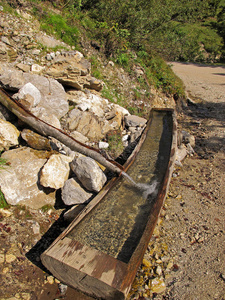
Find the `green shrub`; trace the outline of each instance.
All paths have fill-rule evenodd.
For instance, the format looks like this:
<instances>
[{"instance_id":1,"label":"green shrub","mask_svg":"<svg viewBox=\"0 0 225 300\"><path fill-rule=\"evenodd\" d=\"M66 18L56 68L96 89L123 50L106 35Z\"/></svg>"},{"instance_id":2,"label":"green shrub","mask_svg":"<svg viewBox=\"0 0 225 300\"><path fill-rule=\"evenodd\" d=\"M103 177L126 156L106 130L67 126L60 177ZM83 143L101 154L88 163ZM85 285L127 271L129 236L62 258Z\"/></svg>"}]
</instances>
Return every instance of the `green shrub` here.
<instances>
[{"instance_id":1,"label":"green shrub","mask_svg":"<svg viewBox=\"0 0 225 300\"><path fill-rule=\"evenodd\" d=\"M50 34L54 34L58 38L59 38L69 45L73 45L77 43L79 35L79 31L77 27L69 23L66 17L64 17L61 15L51 14L49 14L44 16L41 27L43 30Z\"/></svg>"},{"instance_id":2,"label":"green shrub","mask_svg":"<svg viewBox=\"0 0 225 300\"><path fill-rule=\"evenodd\" d=\"M123 149L124 149L121 135L121 131L120 130L119 130L112 131L107 134L107 142L109 143L109 147L108 151L110 155L113 159L117 158L123 151Z\"/></svg>"},{"instance_id":3,"label":"green shrub","mask_svg":"<svg viewBox=\"0 0 225 300\"><path fill-rule=\"evenodd\" d=\"M116 61L119 65L124 66L128 66L129 60L129 56L125 53L119 53L117 56Z\"/></svg>"},{"instance_id":4,"label":"green shrub","mask_svg":"<svg viewBox=\"0 0 225 300\"><path fill-rule=\"evenodd\" d=\"M221 36L219 36L216 30L203 23L196 23L192 24L188 23L181 23L173 21L163 25L150 36L149 41L153 46L154 50L159 53L167 60L197 61L209 61L214 60L217 55L221 53L221 50L223 45L223 41Z\"/></svg>"}]
</instances>

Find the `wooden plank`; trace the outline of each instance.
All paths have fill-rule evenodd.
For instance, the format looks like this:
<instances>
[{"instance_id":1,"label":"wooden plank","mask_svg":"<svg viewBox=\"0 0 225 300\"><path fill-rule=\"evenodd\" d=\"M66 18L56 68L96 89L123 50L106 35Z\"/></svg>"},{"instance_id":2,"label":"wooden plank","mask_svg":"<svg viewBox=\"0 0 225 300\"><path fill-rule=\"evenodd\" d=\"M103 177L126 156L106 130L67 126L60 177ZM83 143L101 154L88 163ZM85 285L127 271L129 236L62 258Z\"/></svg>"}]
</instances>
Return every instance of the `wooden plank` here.
<instances>
[{"instance_id":1,"label":"wooden plank","mask_svg":"<svg viewBox=\"0 0 225 300\"><path fill-rule=\"evenodd\" d=\"M172 173L176 149L176 122L173 110L165 109L159 110L155 109L151 111L149 121L139 143L126 163L123 168L128 172L141 170L141 175L145 173L145 168L154 169L154 174L148 177L158 178L156 193L148 194L146 199L125 183L121 177L113 178L68 227L41 256L42 262L59 280L90 295L104 299L124 299L128 293L147 247L167 192ZM128 198L122 199L120 193L127 192ZM121 209L121 217L117 216ZM132 213L126 217L127 211ZM155 144L149 141L156 140ZM110 223L114 218L116 222ZM143 161L144 165L138 163ZM143 179L148 178L143 175Z\"/></svg>"}]
</instances>

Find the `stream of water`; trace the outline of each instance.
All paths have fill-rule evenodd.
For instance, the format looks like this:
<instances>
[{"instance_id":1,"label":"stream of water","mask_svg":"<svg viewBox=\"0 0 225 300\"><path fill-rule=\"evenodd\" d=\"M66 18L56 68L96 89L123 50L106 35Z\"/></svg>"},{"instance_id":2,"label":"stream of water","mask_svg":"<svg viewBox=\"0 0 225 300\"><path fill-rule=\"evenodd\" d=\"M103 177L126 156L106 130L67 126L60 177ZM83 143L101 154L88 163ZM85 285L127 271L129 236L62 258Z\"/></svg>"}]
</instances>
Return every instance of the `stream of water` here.
<instances>
[{"instance_id":1,"label":"stream of water","mask_svg":"<svg viewBox=\"0 0 225 300\"><path fill-rule=\"evenodd\" d=\"M158 183L156 180L154 181L150 184L142 183L138 183L133 180L126 172L122 172L121 174L124 178L130 182L133 187L142 192L142 197L145 199L147 199L148 196L152 194L152 195L156 195L157 191L157 187Z\"/></svg>"}]
</instances>

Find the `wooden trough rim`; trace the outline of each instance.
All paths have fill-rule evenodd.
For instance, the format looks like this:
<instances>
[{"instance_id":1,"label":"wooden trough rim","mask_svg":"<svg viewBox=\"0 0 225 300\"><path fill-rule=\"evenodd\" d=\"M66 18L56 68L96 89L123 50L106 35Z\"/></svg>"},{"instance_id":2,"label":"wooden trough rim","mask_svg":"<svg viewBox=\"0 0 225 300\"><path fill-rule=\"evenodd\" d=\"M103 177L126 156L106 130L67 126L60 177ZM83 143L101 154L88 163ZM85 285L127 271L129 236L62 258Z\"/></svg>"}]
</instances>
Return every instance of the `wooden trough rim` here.
<instances>
[{"instance_id":1,"label":"wooden trough rim","mask_svg":"<svg viewBox=\"0 0 225 300\"><path fill-rule=\"evenodd\" d=\"M69 233L104 197L116 183L120 180L121 176L111 179L99 193L59 236L41 256L42 263L51 271L53 275L68 285L92 296L99 297L102 299L112 300L125 299L130 289L138 268L141 263L151 237L166 196L172 174L176 154L177 136L177 127L175 113L173 109L157 109L153 108L150 113L150 117L146 127L138 143L133 152L124 165L125 172L131 166L141 147L146 137L151 124L153 120L153 116L154 112L168 112L167 116L171 118L170 136L171 142L169 150L169 159L160 185L158 189L158 193L142 235L128 262L124 262L112 256L94 248L67 237Z\"/></svg>"},{"instance_id":2,"label":"wooden trough rim","mask_svg":"<svg viewBox=\"0 0 225 300\"><path fill-rule=\"evenodd\" d=\"M58 264L60 263L65 264L66 268L75 272L84 272L84 279L87 275L93 278L92 286L97 284L100 279L100 287L102 283L109 288L107 292L113 293L115 292L116 297L107 297L102 299L124 299L129 291L136 274L138 268L141 263L158 218L158 216L163 205L172 174L175 159L177 143L177 127L175 113L173 109L157 109L153 108L150 113L150 117L146 127L138 143L133 152L124 165L125 172L132 164L145 139L153 119L153 112L166 112L171 114L172 120L172 127L170 153L169 160L160 186L158 190L157 199L153 204L152 211L140 240L131 257L127 263L119 260L112 256L95 249L90 246L87 246L80 243L67 237L68 233L94 208L120 179L121 175L110 180L94 199L81 212L42 255L41 258L44 265L48 268L48 267L45 263L47 260L49 264L54 261ZM113 278L107 279L102 279L102 277L94 274L93 270L88 273L85 267L82 270L71 267L69 261L71 260L66 258L67 254L65 253L65 259L59 260L55 251L60 244L60 251L70 252L71 258L72 260L73 252L78 254L80 248L82 253L87 251L98 260L99 264L104 265L103 262L107 264L106 266L101 266L99 271L101 274L105 273L108 269L116 271L120 274L114 274ZM57 272L58 276L61 276L60 280L73 287L73 284L68 283L63 277L63 274L59 273L54 267L49 265L49 270ZM96 295L92 290L91 295ZM81 291L86 292L85 288Z\"/></svg>"},{"instance_id":3,"label":"wooden trough rim","mask_svg":"<svg viewBox=\"0 0 225 300\"><path fill-rule=\"evenodd\" d=\"M137 145L123 166L125 173L133 163L145 139L150 126L152 121L154 111L158 112L163 111L172 113L173 121L173 126L171 151L170 158L165 176L167 180L165 183L165 177L163 180L164 185L168 185L171 178L171 174L169 177L170 170L175 160L175 156L177 144L177 126L174 109L166 108L152 108L150 112L150 116L145 129L141 136L141 138ZM53 247L55 243L56 243L65 236L89 213L101 200L119 180L121 176L122 171L117 177L113 177L103 188L79 214L75 218L63 232L60 236L56 238L56 239L47 250ZM160 189L159 192L160 194Z\"/></svg>"}]
</instances>

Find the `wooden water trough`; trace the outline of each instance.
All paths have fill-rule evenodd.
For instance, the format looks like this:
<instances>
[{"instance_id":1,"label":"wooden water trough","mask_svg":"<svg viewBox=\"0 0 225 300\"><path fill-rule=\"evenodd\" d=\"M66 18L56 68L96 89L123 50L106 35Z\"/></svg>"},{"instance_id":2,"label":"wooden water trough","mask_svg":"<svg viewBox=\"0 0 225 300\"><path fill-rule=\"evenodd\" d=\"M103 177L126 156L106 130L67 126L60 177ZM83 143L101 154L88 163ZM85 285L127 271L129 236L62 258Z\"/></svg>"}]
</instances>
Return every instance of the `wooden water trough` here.
<instances>
[{"instance_id":1,"label":"wooden water trough","mask_svg":"<svg viewBox=\"0 0 225 300\"><path fill-rule=\"evenodd\" d=\"M124 166L125 172L135 181L140 184L141 188L133 185L122 175L113 178L73 221L68 227L41 256L42 262L51 273L61 281L72 287L97 298L118 300L126 298L136 274L138 268L141 263L166 195L173 169L176 149L177 131L174 111L170 109L152 109L148 123L136 147Z\"/></svg>"}]
</instances>

